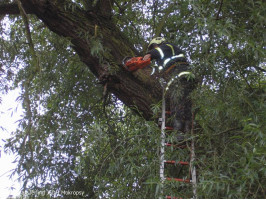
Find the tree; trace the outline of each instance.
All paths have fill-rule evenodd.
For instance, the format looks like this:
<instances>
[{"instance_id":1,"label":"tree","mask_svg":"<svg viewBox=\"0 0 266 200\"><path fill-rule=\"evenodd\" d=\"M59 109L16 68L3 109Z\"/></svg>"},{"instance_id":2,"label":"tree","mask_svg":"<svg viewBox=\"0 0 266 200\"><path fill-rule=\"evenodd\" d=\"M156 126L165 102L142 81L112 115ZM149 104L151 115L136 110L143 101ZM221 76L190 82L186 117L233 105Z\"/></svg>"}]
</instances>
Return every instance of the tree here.
<instances>
[{"instance_id":1,"label":"tree","mask_svg":"<svg viewBox=\"0 0 266 200\"><path fill-rule=\"evenodd\" d=\"M265 3L261 1L192 1L121 1L115 0L81 1L24 0L12 1L6 0L0 3L0 16L8 15L10 30L1 39L2 56L1 71L10 73L3 73L1 83L13 79L15 87L22 87L21 99L25 109L25 116L20 122L21 127L7 143L7 148L18 154L16 171L23 181L25 190L29 188L51 190L83 190L88 198L112 197L119 198L152 198L158 196L158 161L156 155L159 143L159 133L154 122L144 120L153 120L161 98L161 88L156 75L150 77L149 69L140 70L133 74L125 71L121 65L121 60L126 56L143 55L147 45L146 41L155 35L161 35L182 46L193 65L194 72L201 81L201 86L193 93L195 110L197 110L196 120L199 125L196 131L197 145L198 190L200 197L217 198L249 198L253 197L260 198L265 195L263 189L264 182L260 177L265 176L263 148L265 137L264 132L265 110L264 100L265 84L265 54L263 50L265 43L263 30L265 26ZM66 197L61 193L52 193L46 197ZM132 108L142 116L135 116L127 107ZM180 192L185 198L189 189ZM181 160L181 155L174 155Z\"/></svg>"},{"instance_id":2,"label":"tree","mask_svg":"<svg viewBox=\"0 0 266 200\"><path fill-rule=\"evenodd\" d=\"M122 32L112 19L112 8L114 5L114 1L99 1L92 7L86 9L78 7L82 2L73 3L66 1L25 1L21 1L26 12L34 14L45 23L48 28L57 34L65 37L70 40L73 47L83 62L89 67L92 73L104 83L109 91L113 93L128 106L138 105L138 109L147 118L151 117L150 107L151 103L157 102L161 97L160 88L153 87L153 80L146 80L145 88L143 82L135 78L132 74L125 71L121 66L122 59L126 56L132 56L140 54L130 42L131 40L123 36ZM15 14L14 7L7 9L2 8L5 12ZM124 5L130 7L129 2ZM16 8L17 14L19 14L19 9ZM145 79L150 79L149 76L145 76ZM94 3L87 3L92 6ZM15 3L13 6L18 7Z\"/></svg>"}]
</instances>

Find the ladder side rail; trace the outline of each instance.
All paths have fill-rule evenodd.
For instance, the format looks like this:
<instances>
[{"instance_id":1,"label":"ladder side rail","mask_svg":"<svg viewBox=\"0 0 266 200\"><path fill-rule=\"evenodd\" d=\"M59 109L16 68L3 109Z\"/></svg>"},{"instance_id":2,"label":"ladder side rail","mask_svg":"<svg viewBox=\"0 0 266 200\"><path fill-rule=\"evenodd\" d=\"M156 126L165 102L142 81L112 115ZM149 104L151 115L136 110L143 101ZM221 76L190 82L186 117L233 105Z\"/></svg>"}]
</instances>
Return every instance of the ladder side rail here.
<instances>
[{"instance_id":1,"label":"ladder side rail","mask_svg":"<svg viewBox=\"0 0 266 200\"><path fill-rule=\"evenodd\" d=\"M165 158L164 160L165 156L165 99L164 92L164 88L163 86L163 90L162 93L163 91L162 102L162 117L161 132L161 136L160 140L161 138L160 153L160 179L162 184L162 188L163 187L164 181L165 180L164 173L164 164ZM163 188L161 190L161 194L163 194Z\"/></svg>"},{"instance_id":2,"label":"ladder side rail","mask_svg":"<svg viewBox=\"0 0 266 200\"><path fill-rule=\"evenodd\" d=\"M195 161L196 157L195 152L195 147L194 130L194 121L195 115L194 117L194 113L193 111L192 118L191 135L192 136L191 143L191 157L190 164L191 174L191 178L193 194L193 198L197 199L198 198L197 195L197 187L196 172Z\"/></svg>"},{"instance_id":3,"label":"ladder side rail","mask_svg":"<svg viewBox=\"0 0 266 200\"><path fill-rule=\"evenodd\" d=\"M196 200L197 198L197 188L196 173L196 168L194 164L195 160L195 149L194 140L192 137L191 146L191 159L190 163L191 175L191 179L193 194L193 196Z\"/></svg>"}]
</instances>

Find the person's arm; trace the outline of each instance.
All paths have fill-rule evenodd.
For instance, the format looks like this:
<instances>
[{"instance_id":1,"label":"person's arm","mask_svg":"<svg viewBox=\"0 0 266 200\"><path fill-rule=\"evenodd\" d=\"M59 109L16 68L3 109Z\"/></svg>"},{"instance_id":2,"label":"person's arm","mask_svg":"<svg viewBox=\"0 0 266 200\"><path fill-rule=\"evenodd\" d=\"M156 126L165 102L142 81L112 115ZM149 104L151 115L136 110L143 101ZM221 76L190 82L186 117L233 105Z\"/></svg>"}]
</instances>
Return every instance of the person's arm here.
<instances>
[{"instance_id":1,"label":"person's arm","mask_svg":"<svg viewBox=\"0 0 266 200\"><path fill-rule=\"evenodd\" d=\"M158 49L160 47L153 49L146 54L143 58L143 60L145 60L152 59L150 60L156 59L160 59L161 57L160 53Z\"/></svg>"},{"instance_id":2,"label":"person's arm","mask_svg":"<svg viewBox=\"0 0 266 200\"><path fill-rule=\"evenodd\" d=\"M146 54L143 58L144 61L146 61L150 59L151 59L151 54Z\"/></svg>"}]
</instances>

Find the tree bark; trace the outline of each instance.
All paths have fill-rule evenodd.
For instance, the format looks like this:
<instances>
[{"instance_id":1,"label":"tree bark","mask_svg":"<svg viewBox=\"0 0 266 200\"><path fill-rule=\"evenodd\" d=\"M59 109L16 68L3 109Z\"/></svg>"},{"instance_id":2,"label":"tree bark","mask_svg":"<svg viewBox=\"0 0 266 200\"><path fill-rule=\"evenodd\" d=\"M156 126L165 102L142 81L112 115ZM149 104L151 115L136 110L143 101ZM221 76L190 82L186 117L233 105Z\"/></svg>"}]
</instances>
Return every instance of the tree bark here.
<instances>
[{"instance_id":1,"label":"tree bark","mask_svg":"<svg viewBox=\"0 0 266 200\"><path fill-rule=\"evenodd\" d=\"M100 80L102 84L106 86L108 91L112 93L120 99L124 104L137 110L144 118L148 120L152 117L151 104L158 102L161 98L161 88L154 76L150 76L143 70L139 70L133 74L123 69L121 61L126 56L134 56L139 54L134 48L134 46L127 41L129 41L116 26L111 19L111 7L114 1L108 0L101 0L94 8L94 10L83 10L76 8L73 10L64 6L60 5L58 1L48 0L21 0L24 10L28 13L36 15L40 20L44 22L49 29L59 35L70 39L73 45L73 47L80 57L81 61L85 63L96 77ZM102 63L98 57L91 55L91 38L101 41L103 48L108 49L102 53L103 61ZM0 12L2 14L16 14L17 9L17 5L11 4L4 13L2 5Z\"/></svg>"}]
</instances>

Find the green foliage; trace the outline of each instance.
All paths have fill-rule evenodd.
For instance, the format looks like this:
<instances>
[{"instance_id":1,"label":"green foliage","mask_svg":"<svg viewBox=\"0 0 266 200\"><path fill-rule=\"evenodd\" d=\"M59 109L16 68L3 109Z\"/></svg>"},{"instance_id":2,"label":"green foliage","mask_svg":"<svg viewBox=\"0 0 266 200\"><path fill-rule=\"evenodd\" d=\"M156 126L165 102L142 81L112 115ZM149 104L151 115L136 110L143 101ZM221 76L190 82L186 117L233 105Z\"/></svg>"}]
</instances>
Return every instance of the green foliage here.
<instances>
[{"instance_id":1,"label":"green foliage","mask_svg":"<svg viewBox=\"0 0 266 200\"><path fill-rule=\"evenodd\" d=\"M96 38L92 38L90 42L92 47L91 50L91 55L93 56L100 57L101 55L101 58L104 51L104 49L103 45L102 45L100 40ZM102 58L101 59L102 61Z\"/></svg>"},{"instance_id":2,"label":"green foliage","mask_svg":"<svg viewBox=\"0 0 266 200\"><path fill-rule=\"evenodd\" d=\"M198 159L197 163L199 170L199 190L202 198L215 198L223 195L229 198L250 198L263 197L264 193L263 186L265 183L264 176L265 178L265 146L265 127L264 123L265 119L265 85L262 87L255 87L250 90L244 81L230 81L226 84L232 85L215 92L209 88L202 88L200 96L202 97L197 100L198 106L201 107L196 120L201 126L201 130L198 136Z\"/></svg>"},{"instance_id":3,"label":"green foliage","mask_svg":"<svg viewBox=\"0 0 266 200\"><path fill-rule=\"evenodd\" d=\"M36 65L29 51L21 17L9 17L8 23L11 28L3 29L5 21L2 21L0 44L0 89L6 93L9 89L19 87L22 91L20 98L25 110L24 116L19 122L19 128L6 143L6 151L15 152L17 167L13 173L17 173L24 184L23 191L31 190L48 191L84 191L84 196L67 195L63 193L37 194L31 194L30 198L42 197L51 198L154 198L160 197L159 164L158 156L160 141L160 132L154 122L149 122L136 115L110 93L103 98L102 89L96 79L71 48L70 42L49 31L44 24L34 17L30 17L30 25L33 42L40 66L40 70L36 70ZM170 4L174 7L162 27L161 34L170 41L180 45L190 59L193 66L193 72L201 83L197 90L192 94L196 113L196 161L198 184L197 190L199 198L265 198L265 118L266 114L265 101L265 25L265 2L259 0L213 1L124 1L116 1L113 10L113 18L117 26L139 51L144 51L147 42L156 32ZM171 183L165 187L165 192L187 198L191 198L191 188L179 183ZM102 60L107 52L100 38L89 38L92 55ZM92 8L88 1L80 1L67 2L68 7L88 10ZM180 151L178 156L174 151L170 153L177 159L186 159L186 152ZM152 108L156 114L160 109L160 102Z\"/></svg>"}]
</instances>

